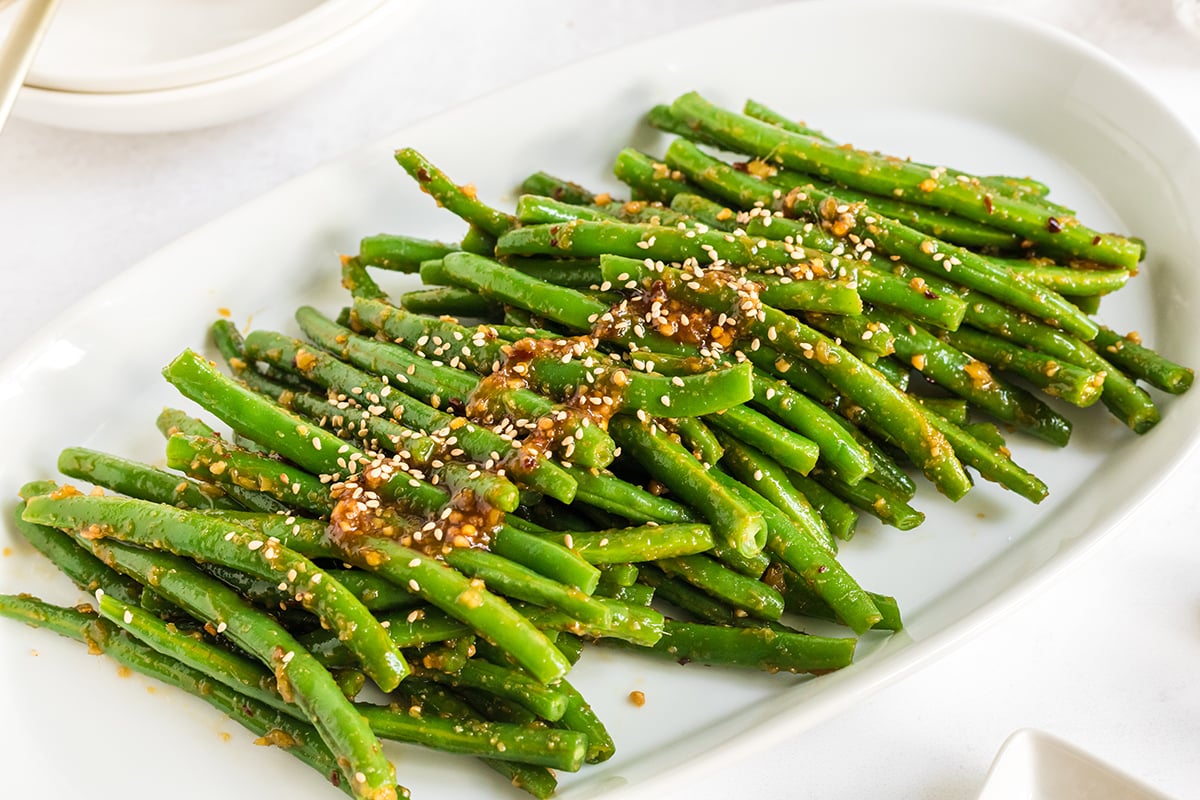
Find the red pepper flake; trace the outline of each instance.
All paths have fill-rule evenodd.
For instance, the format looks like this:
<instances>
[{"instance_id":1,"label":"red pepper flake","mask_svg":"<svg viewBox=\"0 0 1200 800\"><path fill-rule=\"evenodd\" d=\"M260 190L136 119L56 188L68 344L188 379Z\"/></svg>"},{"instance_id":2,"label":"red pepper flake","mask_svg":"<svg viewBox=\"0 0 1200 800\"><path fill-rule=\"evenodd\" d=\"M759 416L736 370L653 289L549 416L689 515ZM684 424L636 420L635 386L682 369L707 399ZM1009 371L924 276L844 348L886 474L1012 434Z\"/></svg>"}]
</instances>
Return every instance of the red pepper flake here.
<instances>
[{"instance_id":1,"label":"red pepper flake","mask_svg":"<svg viewBox=\"0 0 1200 800\"><path fill-rule=\"evenodd\" d=\"M993 213L994 206L992 198L990 194L985 194L983 198L984 207L986 211L989 215Z\"/></svg>"},{"instance_id":2,"label":"red pepper flake","mask_svg":"<svg viewBox=\"0 0 1200 800\"><path fill-rule=\"evenodd\" d=\"M1061 223L1054 217L1050 217L1047 222L1047 230L1051 233L1059 233L1062 229Z\"/></svg>"},{"instance_id":3,"label":"red pepper flake","mask_svg":"<svg viewBox=\"0 0 1200 800\"><path fill-rule=\"evenodd\" d=\"M1095 246L1099 245L1101 242L1101 237L1100 235L1096 235L1092 240L1092 245Z\"/></svg>"}]
</instances>

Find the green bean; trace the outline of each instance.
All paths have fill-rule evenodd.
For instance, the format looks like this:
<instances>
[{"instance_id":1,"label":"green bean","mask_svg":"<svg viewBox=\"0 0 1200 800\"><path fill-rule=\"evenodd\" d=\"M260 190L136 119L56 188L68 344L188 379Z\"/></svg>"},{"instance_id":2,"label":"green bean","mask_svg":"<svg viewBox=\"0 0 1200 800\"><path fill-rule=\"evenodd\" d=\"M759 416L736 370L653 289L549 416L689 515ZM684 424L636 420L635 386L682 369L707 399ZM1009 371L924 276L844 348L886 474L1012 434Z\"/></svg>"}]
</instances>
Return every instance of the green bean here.
<instances>
[{"instance_id":1,"label":"green bean","mask_svg":"<svg viewBox=\"0 0 1200 800\"><path fill-rule=\"evenodd\" d=\"M32 546L46 557L81 589L91 594L101 590L117 599L130 603L136 603L143 592L141 584L111 569L78 544L68 535L52 527L34 524L23 519L24 500L14 507L12 521L17 530Z\"/></svg>"},{"instance_id":2,"label":"green bean","mask_svg":"<svg viewBox=\"0 0 1200 800\"><path fill-rule=\"evenodd\" d=\"M469 412L483 401L495 399L507 414L528 419L545 419L554 428L563 417L570 419L570 413L533 392L522 389L499 389L483 384L481 380L464 371L429 361L397 345L360 337L325 318L312 308L302 307L296 315L301 327L316 343L372 374L404 376L396 378L406 393L437 406L436 400L463 403ZM612 461L614 444L599 427L580 424L576 426L566 425L562 430L571 436L563 454L589 466L602 468ZM458 363L452 356L451 364ZM445 349L454 346L448 342Z\"/></svg>"},{"instance_id":3,"label":"green bean","mask_svg":"<svg viewBox=\"0 0 1200 800\"><path fill-rule=\"evenodd\" d=\"M913 317L916 321L955 331L961 323L965 312L965 304L954 293L937 293L932 291L921 281L904 280L865 261L852 262L857 276L857 290L863 299L876 306L883 306ZM760 214L748 220L745 227L747 234L776 240L791 237L796 241L837 250L842 246L810 223Z\"/></svg>"},{"instance_id":4,"label":"green bean","mask_svg":"<svg viewBox=\"0 0 1200 800\"><path fill-rule=\"evenodd\" d=\"M780 425L764 415L744 406L739 406L705 418L707 422L742 441L766 452L782 464L805 475L815 466L819 453L817 445L812 441Z\"/></svg>"},{"instance_id":5,"label":"green bean","mask_svg":"<svg viewBox=\"0 0 1200 800\"><path fill-rule=\"evenodd\" d=\"M817 444L820 460L838 470L845 480L852 483L871 474L874 469L869 452L838 422L836 416L803 394L794 390L783 381L771 381L756 372L754 386L754 404L763 409L795 431Z\"/></svg>"},{"instance_id":6,"label":"green bean","mask_svg":"<svg viewBox=\"0 0 1200 800\"><path fill-rule=\"evenodd\" d=\"M693 224L697 222L719 230L731 232L739 227L739 215L732 209L701 195L686 193L682 193L674 196L671 201L671 209L686 215L693 220Z\"/></svg>"},{"instance_id":7,"label":"green bean","mask_svg":"<svg viewBox=\"0 0 1200 800\"><path fill-rule=\"evenodd\" d=\"M601 576L600 571L571 550L541 536L517 529L514 525L522 523L520 519L510 516L508 525L502 526L493 536L489 547L494 553L526 567L546 577L576 588L586 595L594 592Z\"/></svg>"},{"instance_id":8,"label":"green bean","mask_svg":"<svg viewBox=\"0 0 1200 800\"><path fill-rule=\"evenodd\" d=\"M466 252L489 256L493 256L496 243L496 237L475 224L471 224L461 243L461 249Z\"/></svg>"},{"instance_id":9,"label":"green bean","mask_svg":"<svg viewBox=\"0 0 1200 800\"><path fill-rule=\"evenodd\" d=\"M56 607L28 597L0 596L0 614L32 626L44 628L87 645L93 652L101 651L123 666L180 689L201 699L261 737L264 744L273 738L288 741L287 751L348 793L352 784L340 780L342 771L335 756L323 742L314 728L266 704L210 680L207 675L171 659L165 658L140 641L91 613ZM385 784L379 797L407 796L407 789Z\"/></svg>"},{"instance_id":10,"label":"green bean","mask_svg":"<svg viewBox=\"0 0 1200 800\"><path fill-rule=\"evenodd\" d=\"M310 474L264 456L242 451L219 440L175 434L167 441L167 465L197 478L211 479L223 485L232 485L267 494L298 509L324 516L332 510L334 503L327 485Z\"/></svg>"},{"instance_id":11,"label":"green bean","mask_svg":"<svg viewBox=\"0 0 1200 800\"><path fill-rule=\"evenodd\" d=\"M1077 307L1084 313L1094 316L1099 313L1101 296L1097 295L1089 296L1083 296L1064 294L1063 297Z\"/></svg>"},{"instance_id":12,"label":"green bean","mask_svg":"<svg viewBox=\"0 0 1200 800\"><path fill-rule=\"evenodd\" d=\"M686 417L673 419L674 432L679 436L681 441L702 463L713 464L720 460L723 453L721 446L717 438L704 423L701 419L694 417Z\"/></svg>"},{"instance_id":13,"label":"green bean","mask_svg":"<svg viewBox=\"0 0 1200 800\"><path fill-rule=\"evenodd\" d=\"M814 480L795 473L788 473L788 478L795 488L810 502L820 515L831 534L839 540L846 541L851 539L856 529L858 516L851 506Z\"/></svg>"},{"instance_id":14,"label":"green bean","mask_svg":"<svg viewBox=\"0 0 1200 800\"><path fill-rule=\"evenodd\" d=\"M472 291L454 287L439 287L431 289L407 292L399 298L401 307L411 312L439 316L443 315L483 319L494 318L499 307L491 301Z\"/></svg>"},{"instance_id":15,"label":"green bean","mask_svg":"<svg viewBox=\"0 0 1200 800\"><path fill-rule=\"evenodd\" d=\"M968 422L969 404L964 398L950 397L939 397L925 396L913 394L914 399L924 408L935 413L955 425L964 425Z\"/></svg>"},{"instance_id":16,"label":"green bean","mask_svg":"<svg viewBox=\"0 0 1200 800\"><path fill-rule=\"evenodd\" d=\"M603 596L610 596L619 589L633 585L638 579L640 568L637 564L606 564L600 566L602 574L601 580L597 588L597 592L603 592Z\"/></svg>"},{"instance_id":17,"label":"green bean","mask_svg":"<svg viewBox=\"0 0 1200 800\"><path fill-rule=\"evenodd\" d=\"M596 638L614 639L645 647L651 646L661 637L663 628L663 616L655 610L623 603L613 600L606 600L614 621L608 626L599 626L586 624L560 611L517 603L517 607L538 629L550 631L564 631L575 635Z\"/></svg>"},{"instance_id":18,"label":"green bean","mask_svg":"<svg viewBox=\"0 0 1200 800\"><path fill-rule=\"evenodd\" d=\"M486 718L457 695L444 687L416 678L410 678L401 686L400 691L411 705L416 705L445 719L482 721ZM554 793L557 783L552 773L545 768L482 757L481 762L506 778L516 787L528 792L541 800L546 800Z\"/></svg>"},{"instance_id":19,"label":"green bean","mask_svg":"<svg viewBox=\"0 0 1200 800\"><path fill-rule=\"evenodd\" d=\"M739 195L743 205L752 205L755 199L769 205L786 205L789 211L804 210L811 224L801 227L792 226L789 231L797 243L831 252L840 252L848 248L822 229L818 223L838 221L848 233L871 242L885 253L901 257L914 266L937 275L950 275L956 281L989 294L1043 319L1052 319L1066 330L1090 339L1096 332L1095 324L1059 296L980 256L937 240L857 204L851 209L831 195L810 185L789 192L784 202L779 188L745 175L739 175L724 165L727 171L721 176L723 181L738 180L746 183ZM672 145L677 165L685 158L702 163L707 170L716 169L719 162L705 156L689 143L679 140ZM785 248L768 241L769 248L757 248L764 255L777 249L784 253L797 252L795 247ZM762 224L770 224L771 217L762 218ZM765 263L761 257L751 263Z\"/></svg>"},{"instance_id":20,"label":"green bean","mask_svg":"<svg viewBox=\"0 0 1200 800\"><path fill-rule=\"evenodd\" d=\"M836 541L818 512L788 478L788 472L777 461L731 437L725 437L726 453L720 464L734 477L761 495L784 514L801 530L831 552L837 552Z\"/></svg>"},{"instance_id":21,"label":"green bean","mask_svg":"<svg viewBox=\"0 0 1200 800\"><path fill-rule=\"evenodd\" d=\"M783 599L767 585L725 568L716 561L701 555L657 560L656 564L667 573L681 578L730 605L762 619L778 620L783 610Z\"/></svg>"},{"instance_id":22,"label":"green bean","mask_svg":"<svg viewBox=\"0 0 1200 800\"><path fill-rule=\"evenodd\" d=\"M1092 345L1098 352L1114 365L1123 369L1133 376L1140 379L1161 390L1173 394L1181 394L1191 387L1194 379L1193 370L1172 362L1142 344L1136 334L1121 336L1109 328L1102 327Z\"/></svg>"},{"instance_id":23,"label":"green bean","mask_svg":"<svg viewBox=\"0 0 1200 800\"><path fill-rule=\"evenodd\" d=\"M538 459L532 468L523 468L521 453L512 443L489 430L469 423L460 425L452 415L425 404L401 391L405 385L403 381L385 383L320 351L311 350L300 341L263 331L256 331L246 338L247 353L277 366L294 368L307 378L347 396L360 396L383 407L392 418L408 422L428 433L440 432L455 439L459 449L484 464L503 465L520 480L549 495L569 502L574 496L574 481L557 465L545 459ZM387 484L397 483L396 491L407 495L408 478L400 473ZM333 461L320 473L329 474L345 469ZM298 460L289 453L283 453L293 461ZM336 453L339 445L328 452Z\"/></svg>"},{"instance_id":24,"label":"green bean","mask_svg":"<svg viewBox=\"0 0 1200 800\"><path fill-rule=\"evenodd\" d=\"M773 160L791 168L817 173L857 189L886 195L899 188L910 202L937 207L1073 254L1129 269L1135 268L1142 255L1141 245L1131 240L1094 231L1070 218L1059 221L1044 206L986 191L938 172L935 178L928 169L901 160L840 147L832 143L793 133L734 113L723 111L693 92L679 97L671 106L672 112L693 128L714 137L728 147Z\"/></svg>"},{"instance_id":25,"label":"green bean","mask_svg":"<svg viewBox=\"0 0 1200 800\"><path fill-rule=\"evenodd\" d=\"M631 605L650 607L654 598L654 588L645 585L635 584L627 587L621 587L612 594L611 599Z\"/></svg>"},{"instance_id":26,"label":"green bean","mask_svg":"<svg viewBox=\"0 0 1200 800\"><path fill-rule=\"evenodd\" d=\"M400 166L416 180L423 190L432 196L439 204L492 236L498 236L515 225L516 221L512 216L489 207L478 200L473 189L457 185L444 173L411 147L396 151L395 157Z\"/></svg>"},{"instance_id":27,"label":"green bean","mask_svg":"<svg viewBox=\"0 0 1200 800\"><path fill-rule=\"evenodd\" d=\"M691 191L691 187L677 173L673 173L667 166L632 148L625 148L618 155L615 161L613 170L616 177L631 188L636 196L645 199L669 204L676 193Z\"/></svg>"},{"instance_id":28,"label":"green bean","mask_svg":"<svg viewBox=\"0 0 1200 800\"><path fill-rule=\"evenodd\" d=\"M731 665L752 667L769 672L806 672L821 673L841 668L850 664L857 640L850 638L833 638L783 633L764 627L749 627L741 628L668 621L663 637L652 650L673 660L711 665Z\"/></svg>"},{"instance_id":29,"label":"green bean","mask_svg":"<svg viewBox=\"0 0 1200 800\"><path fill-rule=\"evenodd\" d=\"M877 419L886 419L902 448L940 490L952 499L961 498L970 487L970 482L945 439L925 421L912 401L834 341L785 314L764 305L760 314L747 321L752 334L795 356L807 359L823 376ZM735 288L713 284L695 290L681 271L665 267L658 275L664 282L668 294L711 310L736 307L742 300Z\"/></svg>"},{"instance_id":30,"label":"green bean","mask_svg":"<svg viewBox=\"0 0 1200 800\"><path fill-rule=\"evenodd\" d=\"M127 459L93 450L75 447L64 449L58 459L59 471L70 477L91 482L96 485L134 497L142 497L148 494L163 498L162 502L184 508L204 509L217 508L237 508L238 504L232 501L217 487Z\"/></svg>"},{"instance_id":31,"label":"green bean","mask_svg":"<svg viewBox=\"0 0 1200 800\"><path fill-rule=\"evenodd\" d=\"M407 673L407 665L380 625L360 601L308 559L276 542L260 540L253 531L196 513L138 500L112 497L55 496L49 495L29 499L24 515L29 521L86 532L93 536L109 536L195 558L218 562L286 585L303 606L344 637L373 680L387 691L395 687Z\"/></svg>"},{"instance_id":32,"label":"green bean","mask_svg":"<svg viewBox=\"0 0 1200 800\"><path fill-rule=\"evenodd\" d=\"M857 634L872 627L879 619L879 613L866 593L828 550L815 540L797 530L793 523L765 498L749 487L734 480L719 470L713 469L713 477L762 515L768 526L766 551L801 574L817 593L827 601Z\"/></svg>"},{"instance_id":33,"label":"green bean","mask_svg":"<svg viewBox=\"0 0 1200 800\"><path fill-rule=\"evenodd\" d=\"M1029 280L1065 295L1078 296L1095 296L1107 294L1122 288L1128 281L1130 273L1126 270L1090 269L1055 266L1052 261L1048 263L1042 259L994 259L999 263Z\"/></svg>"},{"instance_id":34,"label":"green bean","mask_svg":"<svg viewBox=\"0 0 1200 800\"><path fill-rule=\"evenodd\" d=\"M656 597L664 600L696 619L707 623L733 625L746 617L738 617L733 608L715 597L695 587L682 579L673 577L653 565L646 565L639 572L639 581L654 589Z\"/></svg>"},{"instance_id":35,"label":"green bean","mask_svg":"<svg viewBox=\"0 0 1200 800\"><path fill-rule=\"evenodd\" d=\"M387 295L372 277L358 258L342 256L341 265L341 285L348 290L353 297L360 297L387 300Z\"/></svg>"},{"instance_id":36,"label":"green bean","mask_svg":"<svg viewBox=\"0 0 1200 800\"><path fill-rule=\"evenodd\" d=\"M402 272L416 272L422 261L439 258L460 248L456 245L406 236L383 234L379 235L364 237L360 242L358 260L363 266L372 266Z\"/></svg>"},{"instance_id":37,"label":"green bean","mask_svg":"<svg viewBox=\"0 0 1200 800\"><path fill-rule=\"evenodd\" d=\"M412 648L466 637L473 631L469 626L435 608L421 608L379 614L380 623L386 623L389 636L398 648ZM298 641L326 667L344 667L354 664L353 655L333 631L319 629L300 636Z\"/></svg>"},{"instance_id":38,"label":"green bean","mask_svg":"<svg viewBox=\"0 0 1200 800\"><path fill-rule=\"evenodd\" d=\"M781 564L774 564L767 574L766 580L781 593L785 602L785 610L798 615L840 623L837 616L823 599L814 593L809 585L805 582L790 568ZM903 625L897 603L893 597L871 592L870 596L881 615L881 619L873 626L873 630L897 631L902 629Z\"/></svg>"},{"instance_id":39,"label":"green bean","mask_svg":"<svg viewBox=\"0 0 1200 800\"><path fill-rule=\"evenodd\" d=\"M467 328L445 320L420 317L382 303L361 303L354 306L355 319L373 330L381 332L419 355L465 364L478 373L486 376L507 359L502 342L495 339L494 328ZM587 416L560 404L553 403L527 389L500 389L490 385L485 392L480 392L478 384L471 394L471 402L486 400L486 406L497 405L509 416L534 420L548 417L553 423L554 430L573 437L565 452L573 461L584 466L602 468L612 461L613 444L601 428ZM577 384L559 383L546 389L559 396L569 397ZM528 338L524 332L519 338Z\"/></svg>"},{"instance_id":40,"label":"green bean","mask_svg":"<svg viewBox=\"0 0 1200 800\"><path fill-rule=\"evenodd\" d=\"M566 711L569 701L565 695L556 689L541 684L521 672L487 663L476 659L470 659L459 672L451 673L420 667L415 668L415 674L425 679L448 686L481 689L489 693L518 704L548 721L555 721L561 718Z\"/></svg>"},{"instance_id":41,"label":"green bean","mask_svg":"<svg viewBox=\"0 0 1200 800\"><path fill-rule=\"evenodd\" d=\"M382 738L418 744L440 750L545 765L560 769L577 770L582 762L586 745L583 737L556 732L527 730L505 725L452 722L426 716L413 716L377 706L358 704L354 707L363 715L374 732ZM282 701L275 690L275 678L252 663L203 641L179 636L153 617L107 597L100 597L100 613L165 655L176 658L193 668L284 713L295 714L294 706Z\"/></svg>"},{"instance_id":42,"label":"green bean","mask_svg":"<svg viewBox=\"0 0 1200 800\"><path fill-rule=\"evenodd\" d=\"M549 197L562 202L583 205L593 203L596 196L593 192L578 184L558 178L543 171L539 171L526 178L520 186L522 193L539 195Z\"/></svg>"},{"instance_id":43,"label":"green bean","mask_svg":"<svg viewBox=\"0 0 1200 800\"><path fill-rule=\"evenodd\" d=\"M532 570L488 551L469 549L456 549L445 555L447 563L469 577L483 580L491 591L538 605L559 609L586 623L603 626L611 623L611 617L605 605L595 600L577 588L564 585L540 575Z\"/></svg>"},{"instance_id":44,"label":"green bean","mask_svg":"<svg viewBox=\"0 0 1200 800\"><path fill-rule=\"evenodd\" d=\"M543 196L526 194L517 198L516 215L521 224L539 224L582 219L594 221L602 221L613 218L602 211L595 210L586 205L572 204Z\"/></svg>"},{"instance_id":45,"label":"green bean","mask_svg":"<svg viewBox=\"0 0 1200 800\"><path fill-rule=\"evenodd\" d=\"M793 120L771 109L763 103L748 98L744 103L743 113L747 116L765 122L782 127L793 132L814 137L820 139L831 141L826 135L819 131L809 127L804 123Z\"/></svg>"},{"instance_id":46,"label":"green bean","mask_svg":"<svg viewBox=\"0 0 1200 800\"><path fill-rule=\"evenodd\" d=\"M215 627L277 674L331 750L345 766L344 772L355 795L371 800L393 797L394 770L382 753L381 746L367 724L345 698L334 680L288 632L265 614L247 605L229 588L202 573L181 558L140 548L110 538L90 540L77 536L77 540L112 567L145 583L154 582L154 589L198 619Z\"/></svg>"},{"instance_id":47,"label":"green bean","mask_svg":"<svg viewBox=\"0 0 1200 800\"><path fill-rule=\"evenodd\" d=\"M848 484L821 470L815 470L812 477L843 500L888 524L901 530L910 530L921 524L926 517L923 513L911 507L904 498L877 484L868 479L853 485Z\"/></svg>"},{"instance_id":48,"label":"green bean","mask_svg":"<svg viewBox=\"0 0 1200 800\"><path fill-rule=\"evenodd\" d=\"M944 335L945 341L954 347L996 368L1019 375L1051 396L1060 398L1078 407L1088 407L1101 398L1105 377L1103 373L1061 362L1041 353L1023 348L1006 340L967 327Z\"/></svg>"},{"instance_id":49,"label":"green bean","mask_svg":"<svg viewBox=\"0 0 1200 800\"><path fill-rule=\"evenodd\" d=\"M1008 176L973 176L951 169L945 169L945 174L956 177L960 175L975 180L1004 194L1017 198L1025 197L1040 198L1050 192L1049 187L1030 178L1020 178ZM747 100L743 109L745 115L783 128L790 131L828 141L833 141L824 134L809 127L803 123L797 123L753 100ZM935 168L929 165L921 165L931 169Z\"/></svg>"},{"instance_id":50,"label":"green bean","mask_svg":"<svg viewBox=\"0 0 1200 800\"><path fill-rule=\"evenodd\" d=\"M593 564L627 564L635 562L654 561L665 558L702 554L713 548L713 538L711 530L707 525L689 524L648 525L642 527L570 533L570 547L580 553L584 559Z\"/></svg>"},{"instance_id":51,"label":"green bean","mask_svg":"<svg viewBox=\"0 0 1200 800\"><path fill-rule=\"evenodd\" d=\"M568 697L568 708L558 723L567 729L584 734L587 738L586 762L590 764L602 763L615 755L615 745L611 736L582 694L572 685L564 679L559 684L557 688Z\"/></svg>"},{"instance_id":52,"label":"green bean","mask_svg":"<svg viewBox=\"0 0 1200 800\"><path fill-rule=\"evenodd\" d=\"M1085 343L1054 328L989 299L968 292L963 295L969 304L965 321L972 327L1004 338L1042 353L1105 375L1101 401L1120 421L1136 433L1145 433L1158 423L1160 415L1151 398L1130 379Z\"/></svg>"},{"instance_id":53,"label":"green bean","mask_svg":"<svg viewBox=\"0 0 1200 800\"><path fill-rule=\"evenodd\" d=\"M598 262L594 259L546 259L511 257L504 260L504 264L529 276L548 283L578 289L597 289L603 280L598 267Z\"/></svg>"},{"instance_id":54,"label":"green bean","mask_svg":"<svg viewBox=\"0 0 1200 800\"><path fill-rule=\"evenodd\" d=\"M714 535L733 549L745 555L752 555L762 549L766 531L760 515L749 509L732 494L715 483L698 461L679 444L671 440L665 430L653 423L648 425L627 417L616 417L610 424L610 430L623 449L634 456L653 476L702 513L713 527Z\"/></svg>"},{"instance_id":55,"label":"green bean","mask_svg":"<svg viewBox=\"0 0 1200 800\"><path fill-rule=\"evenodd\" d=\"M1065 446L1070 436L1071 426L1070 422L1023 389L1009 384L991 374L987 365L946 344L919 326L891 313L876 308L869 316L890 328L895 338L897 357L912 364L924 375L1000 420L1015 425L1039 438L1059 446Z\"/></svg>"}]
</instances>

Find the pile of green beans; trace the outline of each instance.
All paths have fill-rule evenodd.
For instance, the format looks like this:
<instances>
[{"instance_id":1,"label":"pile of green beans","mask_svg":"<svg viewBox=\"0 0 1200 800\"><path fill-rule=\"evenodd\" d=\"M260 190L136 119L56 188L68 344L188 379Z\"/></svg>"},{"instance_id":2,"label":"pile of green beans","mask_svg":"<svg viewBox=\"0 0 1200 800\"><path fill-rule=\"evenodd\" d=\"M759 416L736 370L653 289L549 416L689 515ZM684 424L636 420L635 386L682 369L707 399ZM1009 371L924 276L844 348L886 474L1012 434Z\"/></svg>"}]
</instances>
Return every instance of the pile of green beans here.
<instances>
[{"instance_id":1,"label":"pile of green beans","mask_svg":"<svg viewBox=\"0 0 1200 800\"><path fill-rule=\"evenodd\" d=\"M902 531L920 525L916 473L953 501L971 490L970 470L1037 504L1049 487L1014 461L997 424L1064 447L1072 429L1060 406L1102 403L1134 431L1144 434L1160 416L1142 382L1167 394L1187 391L1193 373L1094 320L1098 299L1126 285L1143 254L1139 240L1089 230L1034 180L972 175L844 147L752 100L741 116L691 93L649 112L650 124L678 135L660 159L625 149L613 168L633 199L625 202L541 172L528 177L513 213L489 207L411 148L395 153L400 166L469 228L458 244L387 233L368 237L339 266L349 305L336 315L305 306L295 313L301 337L214 322L210 335L228 370L187 349L162 370L165 378L212 421L167 408L159 418L166 469L79 447L62 452L59 471L93 490L43 480L22 487L16 529L96 601L68 609L26 596L0 596L0 614L77 640L133 669L197 695L362 800L407 796L380 741L389 739L477 757L515 786L543 799L555 791L555 774L611 758L616 743L567 676L586 641L677 661L816 675L850 664L859 637L903 626L895 598L862 588L837 559L864 513ZM376 269L419 274L426 287L391 299L376 281ZM806 633L809 623L845 628L840 637ZM727 163L701 147L744 154L746 161ZM361 699L368 678L388 702Z\"/></svg>"}]
</instances>

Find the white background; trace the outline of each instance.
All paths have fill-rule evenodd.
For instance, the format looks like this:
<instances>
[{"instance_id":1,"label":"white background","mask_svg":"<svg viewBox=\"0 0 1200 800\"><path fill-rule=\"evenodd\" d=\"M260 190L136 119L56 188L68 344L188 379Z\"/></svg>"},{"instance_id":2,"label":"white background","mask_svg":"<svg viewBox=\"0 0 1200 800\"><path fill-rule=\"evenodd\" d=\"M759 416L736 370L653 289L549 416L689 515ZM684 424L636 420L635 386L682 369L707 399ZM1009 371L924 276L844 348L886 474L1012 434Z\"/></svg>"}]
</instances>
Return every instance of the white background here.
<instances>
[{"instance_id":1,"label":"white background","mask_svg":"<svg viewBox=\"0 0 1200 800\"><path fill-rule=\"evenodd\" d=\"M1031 725L1060 735L1178 798L1200 796L1200 685L1196 673L1200 655L1200 459L1193 457L1124 528L1046 591L965 645L831 721L741 763L722 764L677 785L678 797L964 798L974 796L999 745L1015 729ZM494 89L620 45L770 2L472 2L443 0L422 5L403 36L289 105L252 119L214 129L169 135L121 136L62 131L12 120L0 140L0 359L42 322L140 258L239 204L364 142ZM978 4L1012 9L1079 35L1117 57L1200 134L1200 42L1176 24L1169 0L980 0Z\"/></svg>"}]
</instances>

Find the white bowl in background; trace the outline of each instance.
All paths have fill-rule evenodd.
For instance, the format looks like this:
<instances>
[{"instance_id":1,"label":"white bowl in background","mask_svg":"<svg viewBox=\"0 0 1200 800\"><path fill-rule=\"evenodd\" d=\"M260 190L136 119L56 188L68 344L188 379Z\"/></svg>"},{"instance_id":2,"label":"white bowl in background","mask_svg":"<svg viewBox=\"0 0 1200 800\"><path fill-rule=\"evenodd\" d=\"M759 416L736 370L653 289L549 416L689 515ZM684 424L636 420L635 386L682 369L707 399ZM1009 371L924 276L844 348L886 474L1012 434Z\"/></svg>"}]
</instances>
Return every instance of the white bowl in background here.
<instances>
[{"instance_id":1,"label":"white bowl in background","mask_svg":"<svg viewBox=\"0 0 1200 800\"><path fill-rule=\"evenodd\" d=\"M219 44L217 25L201 26L201 33L188 39L187 56L172 60L152 60L156 53L147 48L143 58L104 61L91 78L75 73L59 58L44 71L37 65L13 108L15 117L58 127L113 133L154 133L209 127L260 113L285 102L357 60L389 39L416 5L415 0L333 0L317 5L308 0L298 6L307 12L286 20L276 14L280 26L254 33L225 46L202 51L200 41ZM68 90L48 86L141 86L140 90ZM252 28L272 18L264 11L254 11L245 17ZM62 20L56 20L47 39L51 39ZM225 35L236 40L239 32L231 30Z\"/></svg>"},{"instance_id":2,"label":"white bowl in background","mask_svg":"<svg viewBox=\"0 0 1200 800\"><path fill-rule=\"evenodd\" d=\"M984 787L976 800L1170 800L1166 796L1069 743L1042 731L1027 728L1016 731L1005 741L991 767Z\"/></svg>"}]
</instances>

